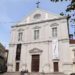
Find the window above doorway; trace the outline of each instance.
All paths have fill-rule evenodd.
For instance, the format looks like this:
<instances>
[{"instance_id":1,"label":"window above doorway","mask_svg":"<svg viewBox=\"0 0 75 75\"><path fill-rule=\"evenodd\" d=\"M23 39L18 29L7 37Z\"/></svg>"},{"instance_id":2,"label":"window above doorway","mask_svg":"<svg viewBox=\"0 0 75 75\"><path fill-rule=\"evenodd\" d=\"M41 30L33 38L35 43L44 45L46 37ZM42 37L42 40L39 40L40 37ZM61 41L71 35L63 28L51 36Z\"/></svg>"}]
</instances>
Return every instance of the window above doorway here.
<instances>
[{"instance_id":1,"label":"window above doorway","mask_svg":"<svg viewBox=\"0 0 75 75\"><path fill-rule=\"evenodd\" d=\"M57 27L53 27L52 30L52 37L57 37Z\"/></svg>"},{"instance_id":2,"label":"window above doorway","mask_svg":"<svg viewBox=\"0 0 75 75\"><path fill-rule=\"evenodd\" d=\"M18 41L22 41L23 33L24 32L19 32L18 35Z\"/></svg>"},{"instance_id":3,"label":"window above doorway","mask_svg":"<svg viewBox=\"0 0 75 75\"><path fill-rule=\"evenodd\" d=\"M34 32L34 40L40 39L39 38L39 29L35 29Z\"/></svg>"}]
</instances>

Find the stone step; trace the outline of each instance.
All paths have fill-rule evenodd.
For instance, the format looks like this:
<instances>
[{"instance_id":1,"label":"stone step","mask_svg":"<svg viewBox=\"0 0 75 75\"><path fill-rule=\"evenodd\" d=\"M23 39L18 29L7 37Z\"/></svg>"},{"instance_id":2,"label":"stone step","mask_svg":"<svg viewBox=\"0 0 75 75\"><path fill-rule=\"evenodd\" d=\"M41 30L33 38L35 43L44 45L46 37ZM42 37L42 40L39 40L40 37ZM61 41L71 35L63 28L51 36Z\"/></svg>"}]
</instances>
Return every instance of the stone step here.
<instances>
[{"instance_id":1,"label":"stone step","mask_svg":"<svg viewBox=\"0 0 75 75\"><path fill-rule=\"evenodd\" d=\"M61 72L57 72L45 73L41 73L37 72L39 73L33 72L28 74L31 75L67 75Z\"/></svg>"},{"instance_id":2,"label":"stone step","mask_svg":"<svg viewBox=\"0 0 75 75\"><path fill-rule=\"evenodd\" d=\"M47 73L41 73L37 72L39 73L33 72L35 73L31 72L33 73L29 73L29 75L67 75L61 72L57 72Z\"/></svg>"},{"instance_id":3,"label":"stone step","mask_svg":"<svg viewBox=\"0 0 75 75\"><path fill-rule=\"evenodd\" d=\"M3 74L1 75L21 75L20 72L8 72Z\"/></svg>"},{"instance_id":4,"label":"stone step","mask_svg":"<svg viewBox=\"0 0 75 75\"><path fill-rule=\"evenodd\" d=\"M59 72L46 73L34 72L30 72L32 73L23 74L26 75L66 75L66 74ZM2 74L4 75L21 75L21 73L19 72L8 72L6 73Z\"/></svg>"}]
</instances>

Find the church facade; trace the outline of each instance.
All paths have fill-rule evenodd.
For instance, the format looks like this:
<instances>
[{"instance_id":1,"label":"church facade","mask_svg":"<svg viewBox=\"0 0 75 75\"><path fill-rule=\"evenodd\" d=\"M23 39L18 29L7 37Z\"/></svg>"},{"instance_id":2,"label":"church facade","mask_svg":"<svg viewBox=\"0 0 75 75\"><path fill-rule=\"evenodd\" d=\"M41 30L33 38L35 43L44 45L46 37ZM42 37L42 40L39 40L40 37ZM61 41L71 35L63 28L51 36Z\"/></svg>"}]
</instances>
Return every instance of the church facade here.
<instances>
[{"instance_id":1,"label":"church facade","mask_svg":"<svg viewBox=\"0 0 75 75\"><path fill-rule=\"evenodd\" d=\"M7 66L8 64L8 72L13 72L25 70L28 70L28 72L43 72L47 73L54 72L62 72L66 74L70 74L75 72L75 49L74 51L75 46L74 44L70 44L69 41L69 27L67 19L67 17L63 16L61 16L46 12L46 11L39 9L37 9L28 16L23 20L10 28L12 29L11 32L11 40L9 46L8 62Z\"/></svg>"}]
</instances>

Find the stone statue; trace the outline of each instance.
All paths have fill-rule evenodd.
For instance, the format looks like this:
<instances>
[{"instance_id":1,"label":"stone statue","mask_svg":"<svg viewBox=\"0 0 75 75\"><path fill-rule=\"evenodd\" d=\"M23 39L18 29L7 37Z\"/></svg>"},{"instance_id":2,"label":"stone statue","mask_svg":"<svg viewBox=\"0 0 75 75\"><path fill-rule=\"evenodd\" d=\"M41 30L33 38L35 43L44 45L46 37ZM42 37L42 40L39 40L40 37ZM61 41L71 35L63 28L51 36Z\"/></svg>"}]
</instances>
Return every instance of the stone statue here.
<instances>
[{"instance_id":1,"label":"stone statue","mask_svg":"<svg viewBox=\"0 0 75 75\"><path fill-rule=\"evenodd\" d=\"M52 49L53 55L53 59L58 59L59 54L58 53L58 39L53 39L52 42Z\"/></svg>"}]
</instances>

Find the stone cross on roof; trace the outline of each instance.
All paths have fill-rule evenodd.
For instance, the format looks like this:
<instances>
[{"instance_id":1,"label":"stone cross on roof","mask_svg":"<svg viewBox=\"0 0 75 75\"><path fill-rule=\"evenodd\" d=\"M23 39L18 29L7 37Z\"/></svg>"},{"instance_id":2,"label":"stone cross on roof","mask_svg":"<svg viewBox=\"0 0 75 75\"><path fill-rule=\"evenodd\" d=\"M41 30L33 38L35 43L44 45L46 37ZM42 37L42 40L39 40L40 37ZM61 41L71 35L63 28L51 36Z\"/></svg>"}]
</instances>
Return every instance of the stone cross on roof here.
<instances>
[{"instance_id":1,"label":"stone cross on roof","mask_svg":"<svg viewBox=\"0 0 75 75\"><path fill-rule=\"evenodd\" d=\"M40 4L39 0L38 1L36 4L37 4L37 8L39 8L39 4Z\"/></svg>"}]
</instances>

